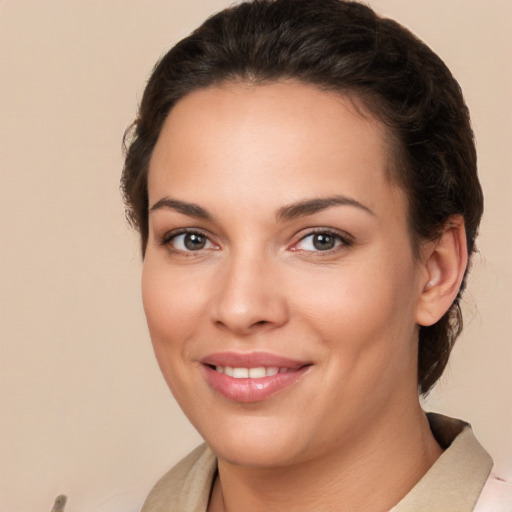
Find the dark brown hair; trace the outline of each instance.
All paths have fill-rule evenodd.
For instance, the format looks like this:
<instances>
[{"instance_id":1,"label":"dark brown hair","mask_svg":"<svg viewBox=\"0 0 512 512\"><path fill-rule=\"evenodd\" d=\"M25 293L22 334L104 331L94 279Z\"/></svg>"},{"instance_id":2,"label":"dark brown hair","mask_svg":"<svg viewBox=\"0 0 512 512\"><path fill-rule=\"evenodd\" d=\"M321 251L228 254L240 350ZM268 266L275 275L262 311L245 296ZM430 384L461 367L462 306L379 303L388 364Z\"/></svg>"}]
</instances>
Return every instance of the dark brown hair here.
<instances>
[{"instance_id":1,"label":"dark brown hair","mask_svg":"<svg viewBox=\"0 0 512 512\"><path fill-rule=\"evenodd\" d=\"M122 186L128 219L140 232L143 255L148 240L148 209L147 176L149 160L166 117L178 100L195 90L229 81L260 83L292 79L359 98L371 114L388 126L394 146L395 160L391 178L408 194L409 220L414 247L426 239L435 239L451 216L460 215L464 217L469 255L474 251L474 242L483 209L483 198L476 170L476 155L468 111L458 84L440 58L406 29L392 20L379 17L368 7L356 2L337 0L255 0L240 4L216 14L170 50L155 67L144 92L137 119L125 135L126 157L122 178ZM454 342L463 327L459 301L464 282L456 300L446 314L434 325L420 328L419 343L418 382L420 392L426 394L442 374Z\"/></svg>"}]
</instances>

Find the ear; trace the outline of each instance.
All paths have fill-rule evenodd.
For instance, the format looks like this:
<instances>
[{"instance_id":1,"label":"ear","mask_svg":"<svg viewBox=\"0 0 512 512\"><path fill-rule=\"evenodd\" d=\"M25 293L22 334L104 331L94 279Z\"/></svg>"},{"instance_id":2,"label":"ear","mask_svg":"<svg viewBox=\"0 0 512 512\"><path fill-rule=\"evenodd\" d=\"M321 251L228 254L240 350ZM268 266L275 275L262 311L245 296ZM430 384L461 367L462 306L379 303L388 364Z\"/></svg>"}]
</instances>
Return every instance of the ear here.
<instances>
[{"instance_id":1,"label":"ear","mask_svg":"<svg viewBox=\"0 0 512 512\"><path fill-rule=\"evenodd\" d=\"M423 326L431 326L440 319L450 307L457 296L464 276L468 261L466 237L464 221L461 216L453 216L446 223L440 236L437 240L427 243L424 247L422 258L422 263L424 270L420 284L421 288L416 315L416 323Z\"/></svg>"}]
</instances>

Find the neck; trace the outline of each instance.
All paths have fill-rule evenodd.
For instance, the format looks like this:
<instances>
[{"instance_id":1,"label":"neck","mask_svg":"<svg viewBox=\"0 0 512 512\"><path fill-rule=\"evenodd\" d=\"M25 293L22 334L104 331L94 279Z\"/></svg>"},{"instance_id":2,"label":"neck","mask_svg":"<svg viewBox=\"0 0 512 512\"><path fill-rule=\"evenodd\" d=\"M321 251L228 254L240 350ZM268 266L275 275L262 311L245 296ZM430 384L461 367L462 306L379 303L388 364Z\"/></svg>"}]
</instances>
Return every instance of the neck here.
<instances>
[{"instance_id":1,"label":"neck","mask_svg":"<svg viewBox=\"0 0 512 512\"><path fill-rule=\"evenodd\" d=\"M395 414L374 424L358 437L344 443L340 449L291 466L267 468L241 467L219 459L219 473L215 483L208 512L230 512L242 510L246 512L293 510L297 512L316 510L326 511L347 510L374 512L389 510L404 497L429 469L442 452L431 432L426 418L418 403L413 415L409 409L405 415Z\"/></svg>"}]
</instances>

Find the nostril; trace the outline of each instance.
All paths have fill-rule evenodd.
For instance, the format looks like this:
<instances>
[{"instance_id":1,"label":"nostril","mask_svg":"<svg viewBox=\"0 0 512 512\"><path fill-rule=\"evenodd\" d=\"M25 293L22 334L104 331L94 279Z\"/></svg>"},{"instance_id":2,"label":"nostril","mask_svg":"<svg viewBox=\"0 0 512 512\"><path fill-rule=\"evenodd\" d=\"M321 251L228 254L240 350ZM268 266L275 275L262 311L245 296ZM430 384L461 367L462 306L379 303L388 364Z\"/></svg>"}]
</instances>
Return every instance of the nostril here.
<instances>
[{"instance_id":1,"label":"nostril","mask_svg":"<svg viewBox=\"0 0 512 512\"><path fill-rule=\"evenodd\" d=\"M271 294L268 296L253 296L253 294L246 293L241 297L236 294L231 295L228 290L218 296L218 299L212 304L211 315L211 320L216 329L232 331L241 334L253 334L257 332L284 325L288 319L288 312L284 299L277 294Z\"/></svg>"},{"instance_id":2,"label":"nostril","mask_svg":"<svg viewBox=\"0 0 512 512\"><path fill-rule=\"evenodd\" d=\"M268 325L272 323L266 320L262 320L251 323L250 322L246 328L243 328L249 331L251 331L255 328L267 326ZM229 322L224 322L221 320L216 320L215 322L215 326L219 328L226 329L231 329L235 326L229 324Z\"/></svg>"}]
</instances>

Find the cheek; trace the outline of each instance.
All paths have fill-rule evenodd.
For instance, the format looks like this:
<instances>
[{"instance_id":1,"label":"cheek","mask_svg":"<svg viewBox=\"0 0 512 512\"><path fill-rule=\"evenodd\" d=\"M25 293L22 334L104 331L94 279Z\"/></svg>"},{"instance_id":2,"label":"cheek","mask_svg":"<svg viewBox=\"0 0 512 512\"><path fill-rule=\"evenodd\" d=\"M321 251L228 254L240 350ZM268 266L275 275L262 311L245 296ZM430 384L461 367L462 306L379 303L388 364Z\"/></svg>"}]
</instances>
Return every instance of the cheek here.
<instances>
[{"instance_id":1,"label":"cheek","mask_svg":"<svg viewBox=\"0 0 512 512\"><path fill-rule=\"evenodd\" d=\"M366 414L371 416L380 410L381 404L387 404L391 394L410 388L416 381L417 354L416 349L417 330L414 320L414 301L408 267L399 272L388 267L387 271L372 272L368 267L364 273L354 268L346 272L340 272L336 282L325 280L322 293L315 300L310 296L304 307L314 332L318 334L326 355L325 380L333 385L333 396L337 402L358 404L359 412L348 407L341 414Z\"/></svg>"},{"instance_id":2,"label":"cheek","mask_svg":"<svg viewBox=\"0 0 512 512\"><path fill-rule=\"evenodd\" d=\"M408 261L385 261L381 257L379 261L369 261L367 265L355 264L348 264L334 272L316 273L313 281L304 283L304 289L294 291L298 306L304 319L310 322L315 330L333 350L345 352L343 360L347 366L352 365L362 355L370 357L389 357L391 347L400 350L400 345L408 351L415 329L415 298L413 290L414 272L413 265Z\"/></svg>"},{"instance_id":3,"label":"cheek","mask_svg":"<svg viewBox=\"0 0 512 512\"><path fill-rule=\"evenodd\" d=\"M167 265L152 261L151 257L146 257L143 267L142 278L142 296L145 313L155 355L162 374L170 390L178 402L183 405L190 401L188 394L191 376L184 362L188 360L188 355L190 351L190 343L197 331L201 320L205 318L204 312L200 302L200 294L195 286L182 270L178 272L170 270ZM188 387L183 384L189 382Z\"/></svg>"},{"instance_id":4,"label":"cheek","mask_svg":"<svg viewBox=\"0 0 512 512\"><path fill-rule=\"evenodd\" d=\"M174 352L183 350L187 340L191 338L200 318L205 316L200 300L201 295L194 284L194 280L189 278L186 272L181 271L177 272L156 263L149 258L144 261L142 276L142 298L148 326L157 357L163 352Z\"/></svg>"}]
</instances>

